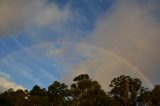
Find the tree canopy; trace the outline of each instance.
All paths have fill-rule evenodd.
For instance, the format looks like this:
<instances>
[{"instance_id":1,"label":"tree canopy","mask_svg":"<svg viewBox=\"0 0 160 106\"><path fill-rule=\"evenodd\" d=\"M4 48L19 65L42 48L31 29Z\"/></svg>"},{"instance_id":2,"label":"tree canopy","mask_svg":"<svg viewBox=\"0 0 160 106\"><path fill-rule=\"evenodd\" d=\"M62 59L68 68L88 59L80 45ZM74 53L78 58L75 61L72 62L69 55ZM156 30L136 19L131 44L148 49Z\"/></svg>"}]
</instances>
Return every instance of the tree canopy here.
<instances>
[{"instance_id":1,"label":"tree canopy","mask_svg":"<svg viewBox=\"0 0 160 106\"><path fill-rule=\"evenodd\" d=\"M23 90L19 89L15 91L11 88L4 92L0 94L0 106L160 106L160 85L155 85L155 87L151 90L142 86L142 82L138 79L136 78L132 78L129 76L122 75L118 77L113 79L109 85L111 89L107 94L106 91L102 89L100 84L96 81L91 79L88 74L82 74L77 76L73 79L73 83L68 87L69 86L64 83L60 83L62 82L55 81L50 85L49 85L47 89L45 88L41 88L40 86L36 85L29 91L27 90Z\"/></svg>"}]
</instances>

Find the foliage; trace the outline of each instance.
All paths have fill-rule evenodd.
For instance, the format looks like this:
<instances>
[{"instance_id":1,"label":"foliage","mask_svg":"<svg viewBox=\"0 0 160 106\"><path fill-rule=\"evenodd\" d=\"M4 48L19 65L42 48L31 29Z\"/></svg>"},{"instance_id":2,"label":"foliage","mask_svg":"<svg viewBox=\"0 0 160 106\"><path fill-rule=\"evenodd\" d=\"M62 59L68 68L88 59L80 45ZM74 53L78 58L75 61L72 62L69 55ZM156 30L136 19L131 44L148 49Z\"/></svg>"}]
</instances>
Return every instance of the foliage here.
<instances>
[{"instance_id":1,"label":"foliage","mask_svg":"<svg viewBox=\"0 0 160 106\"><path fill-rule=\"evenodd\" d=\"M156 106L160 106L160 85L156 85L152 91L151 94L152 92L152 96L153 102Z\"/></svg>"},{"instance_id":2,"label":"foliage","mask_svg":"<svg viewBox=\"0 0 160 106\"><path fill-rule=\"evenodd\" d=\"M73 102L75 106L104 106L108 105L108 106L112 103L109 102L112 102L110 98L107 95L103 89L102 91L100 84L96 81L92 81L87 74L82 74L80 75L76 77L75 77L73 81L77 82L75 84L74 82L71 86L71 90L70 90L72 95L71 95L73 98Z\"/></svg>"},{"instance_id":3,"label":"foliage","mask_svg":"<svg viewBox=\"0 0 160 106\"><path fill-rule=\"evenodd\" d=\"M126 76L122 75L122 76L115 78L111 81L110 87L112 87L112 89L110 93L112 96L122 104L124 105L122 106L136 106L137 103L136 103L139 91L141 87L141 81L139 79L135 78L131 78L130 76Z\"/></svg>"},{"instance_id":4,"label":"foliage","mask_svg":"<svg viewBox=\"0 0 160 106\"><path fill-rule=\"evenodd\" d=\"M156 85L153 90L150 91L148 88L143 88L142 83L139 79L135 78L131 78L130 76L125 76L123 75L113 79L110 84L111 90L108 94L102 89L100 84L98 82L91 79L88 74L81 74L73 79L74 82L70 85L70 89L66 84L55 81L50 85L49 85L47 89L39 87L38 85L33 86L33 87L30 91L26 90L17 89L19 90L14 91L12 88L0 94L0 106L160 106L160 85Z\"/></svg>"}]
</instances>

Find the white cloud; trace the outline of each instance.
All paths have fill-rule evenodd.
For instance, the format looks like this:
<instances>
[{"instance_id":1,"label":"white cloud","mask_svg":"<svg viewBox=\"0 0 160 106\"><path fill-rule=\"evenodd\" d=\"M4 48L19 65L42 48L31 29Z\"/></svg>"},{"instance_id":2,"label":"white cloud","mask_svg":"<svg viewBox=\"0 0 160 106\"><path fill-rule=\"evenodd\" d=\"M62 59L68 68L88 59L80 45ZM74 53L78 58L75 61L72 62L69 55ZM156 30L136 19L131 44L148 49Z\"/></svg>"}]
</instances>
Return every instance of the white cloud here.
<instances>
[{"instance_id":1,"label":"white cloud","mask_svg":"<svg viewBox=\"0 0 160 106\"><path fill-rule=\"evenodd\" d=\"M11 88L15 89L13 90L22 89L26 89L24 87L15 83L10 81L3 77L0 77L0 93L5 91L6 90L10 89Z\"/></svg>"}]
</instances>

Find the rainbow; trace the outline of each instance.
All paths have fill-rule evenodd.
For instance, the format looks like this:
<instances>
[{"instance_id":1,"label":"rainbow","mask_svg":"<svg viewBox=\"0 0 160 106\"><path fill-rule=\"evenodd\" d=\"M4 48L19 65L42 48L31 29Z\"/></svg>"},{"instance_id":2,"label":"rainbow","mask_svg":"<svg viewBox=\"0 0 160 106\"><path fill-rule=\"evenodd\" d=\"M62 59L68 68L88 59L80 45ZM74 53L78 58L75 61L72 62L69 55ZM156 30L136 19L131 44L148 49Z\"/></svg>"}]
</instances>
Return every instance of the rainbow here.
<instances>
[{"instance_id":1,"label":"rainbow","mask_svg":"<svg viewBox=\"0 0 160 106\"><path fill-rule=\"evenodd\" d=\"M62 44L68 45L69 44L84 46L92 47L93 48L98 49L103 52L109 55L123 63L132 69L137 74L142 78L143 78L146 83L147 81L147 83L149 86L149 88L153 88L153 85L151 81L146 77L144 73L142 73L142 71L132 64L124 59L125 58L122 58L116 54L112 52L102 48L92 45L84 43L67 42L47 42L34 45L26 48L21 45L20 43L16 42L22 49L19 50L15 52L0 59L0 63L2 60L6 60L5 59L13 56L22 51L25 51L27 54L28 55L33 57L34 58L32 55L32 53L28 50L36 47L46 46L44 45L48 46L46 45Z\"/></svg>"}]
</instances>

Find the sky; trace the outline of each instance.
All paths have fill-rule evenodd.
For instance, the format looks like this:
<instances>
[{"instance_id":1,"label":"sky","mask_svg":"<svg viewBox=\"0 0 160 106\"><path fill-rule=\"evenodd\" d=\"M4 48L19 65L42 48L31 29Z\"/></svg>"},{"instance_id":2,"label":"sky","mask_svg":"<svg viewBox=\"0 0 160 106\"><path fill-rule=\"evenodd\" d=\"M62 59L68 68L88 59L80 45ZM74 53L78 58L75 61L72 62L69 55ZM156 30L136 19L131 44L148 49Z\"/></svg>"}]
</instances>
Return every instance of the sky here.
<instances>
[{"instance_id":1,"label":"sky","mask_svg":"<svg viewBox=\"0 0 160 106\"><path fill-rule=\"evenodd\" d=\"M143 86L152 89L155 84L160 84L160 77L159 79L160 71L160 25L160 0L13 0L1 0L0 3L0 80L0 92L1 92L9 88L18 89L31 89L34 84L38 85L42 87L46 87L54 81L56 80L70 84L71 84L74 77L83 73L87 73L93 79L99 82L105 90L109 90L109 84L112 79L121 75L129 75L132 77L141 79Z\"/></svg>"}]
</instances>

